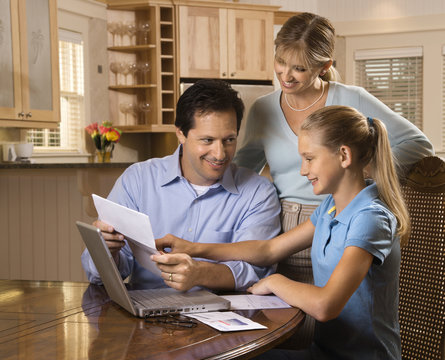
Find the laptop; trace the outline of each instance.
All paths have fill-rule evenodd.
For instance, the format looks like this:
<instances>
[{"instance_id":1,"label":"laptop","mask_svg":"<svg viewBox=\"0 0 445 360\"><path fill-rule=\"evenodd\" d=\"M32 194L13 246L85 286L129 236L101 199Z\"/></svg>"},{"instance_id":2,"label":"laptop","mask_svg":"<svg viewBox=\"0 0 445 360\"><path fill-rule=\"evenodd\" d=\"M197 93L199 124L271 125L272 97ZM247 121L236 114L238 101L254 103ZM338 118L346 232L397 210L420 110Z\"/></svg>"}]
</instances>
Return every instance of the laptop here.
<instances>
[{"instance_id":1,"label":"laptop","mask_svg":"<svg viewBox=\"0 0 445 360\"><path fill-rule=\"evenodd\" d=\"M201 290L182 292L170 288L135 290L127 290L120 274L100 230L92 225L77 221L76 223L85 244L100 275L103 283L108 294L111 299L132 314L141 318L176 313L193 313L225 310L230 308L230 301L216 295L206 290Z\"/></svg>"}]
</instances>

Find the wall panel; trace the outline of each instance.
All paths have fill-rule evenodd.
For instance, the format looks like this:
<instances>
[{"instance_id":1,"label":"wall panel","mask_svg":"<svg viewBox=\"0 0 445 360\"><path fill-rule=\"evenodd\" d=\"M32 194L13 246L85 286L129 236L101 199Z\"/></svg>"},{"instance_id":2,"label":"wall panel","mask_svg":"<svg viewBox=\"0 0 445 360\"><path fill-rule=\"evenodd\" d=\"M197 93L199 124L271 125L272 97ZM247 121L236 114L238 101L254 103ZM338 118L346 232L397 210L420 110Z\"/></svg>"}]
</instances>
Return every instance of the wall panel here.
<instances>
[{"instance_id":1,"label":"wall panel","mask_svg":"<svg viewBox=\"0 0 445 360\"><path fill-rule=\"evenodd\" d=\"M95 168L73 169L0 169L0 226L2 233L0 240L0 279L47 280L80 281L86 280L80 259L84 246L75 224L76 219L90 224L94 219L95 213L91 206L90 194L93 192L106 197L116 179L122 172L124 168L111 168L101 169Z\"/></svg>"}]
</instances>

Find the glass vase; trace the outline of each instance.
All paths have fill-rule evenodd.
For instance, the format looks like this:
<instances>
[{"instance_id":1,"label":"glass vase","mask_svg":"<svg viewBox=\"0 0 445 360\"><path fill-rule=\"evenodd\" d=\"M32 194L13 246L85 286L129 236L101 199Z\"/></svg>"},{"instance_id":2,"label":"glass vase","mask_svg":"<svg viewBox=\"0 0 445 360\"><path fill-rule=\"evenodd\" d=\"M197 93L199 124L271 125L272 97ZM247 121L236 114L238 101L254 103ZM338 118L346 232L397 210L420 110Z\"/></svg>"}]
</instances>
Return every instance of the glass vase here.
<instances>
[{"instance_id":1,"label":"glass vase","mask_svg":"<svg viewBox=\"0 0 445 360\"><path fill-rule=\"evenodd\" d=\"M97 151L96 154L97 162L100 163L109 163L111 160L111 151Z\"/></svg>"}]
</instances>

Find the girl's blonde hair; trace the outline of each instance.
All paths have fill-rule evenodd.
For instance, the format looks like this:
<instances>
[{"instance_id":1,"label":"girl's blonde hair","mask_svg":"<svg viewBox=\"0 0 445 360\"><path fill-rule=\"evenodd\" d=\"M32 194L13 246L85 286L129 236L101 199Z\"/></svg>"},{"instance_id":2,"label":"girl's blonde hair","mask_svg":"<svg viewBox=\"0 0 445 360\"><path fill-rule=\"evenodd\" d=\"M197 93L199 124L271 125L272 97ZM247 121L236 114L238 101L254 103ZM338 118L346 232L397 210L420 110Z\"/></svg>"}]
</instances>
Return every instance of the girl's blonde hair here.
<instances>
[{"instance_id":1,"label":"girl's blonde hair","mask_svg":"<svg viewBox=\"0 0 445 360\"><path fill-rule=\"evenodd\" d=\"M387 205L389 209L396 217L398 224L397 230L402 246L407 242L410 232L410 218L403 198L387 133L385 125L378 119L367 118L354 108L343 106L329 106L318 110L307 117L301 126L301 131L316 131L320 133L324 145L335 152L343 145L349 146L353 152L353 160L363 167L369 164L378 189L380 199Z\"/></svg>"},{"instance_id":2,"label":"girl's blonde hair","mask_svg":"<svg viewBox=\"0 0 445 360\"><path fill-rule=\"evenodd\" d=\"M335 42L335 30L329 20L323 17L308 12L304 12L289 18L279 31L275 40L275 49L277 54L298 54L298 56L308 68L322 67L329 61L333 59L333 55ZM326 81L341 79L338 72L332 65L327 72L321 78Z\"/></svg>"}]
</instances>

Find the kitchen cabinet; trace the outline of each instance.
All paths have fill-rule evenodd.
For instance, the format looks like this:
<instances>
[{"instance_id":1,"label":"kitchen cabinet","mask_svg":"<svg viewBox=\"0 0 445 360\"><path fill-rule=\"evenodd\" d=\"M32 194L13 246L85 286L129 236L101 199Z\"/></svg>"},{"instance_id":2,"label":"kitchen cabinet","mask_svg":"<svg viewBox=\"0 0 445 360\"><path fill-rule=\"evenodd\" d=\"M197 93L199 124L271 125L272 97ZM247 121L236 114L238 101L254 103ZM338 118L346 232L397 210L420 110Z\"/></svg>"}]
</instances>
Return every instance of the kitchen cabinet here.
<instances>
[{"instance_id":1,"label":"kitchen cabinet","mask_svg":"<svg viewBox=\"0 0 445 360\"><path fill-rule=\"evenodd\" d=\"M0 46L2 50L0 54L0 127L46 128L57 128L60 117L59 102L58 48L57 35L57 7L56 0L0 0Z\"/></svg>"},{"instance_id":2,"label":"kitchen cabinet","mask_svg":"<svg viewBox=\"0 0 445 360\"><path fill-rule=\"evenodd\" d=\"M175 131L174 125L177 84L175 69L175 10L170 1L135 1L130 3L126 1L108 1L107 17L109 36L108 40L109 68L109 79L110 121L126 133L148 132L155 133L171 133Z\"/></svg>"},{"instance_id":3,"label":"kitchen cabinet","mask_svg":"<svg viewBox=\"0 0 445 360\"><path fill-rule=\"evenodd\" d=\"M220 2L216 8L215 3L210 3L211 6L195 6L183 5L179 6L179 41L180 67L180 77L191 78L211 78L257 80L273 80L273 10L277 7L253 6L245 8L240 4L230 4L233 8L226 4Z\"/></svg>"}]
</instances>

